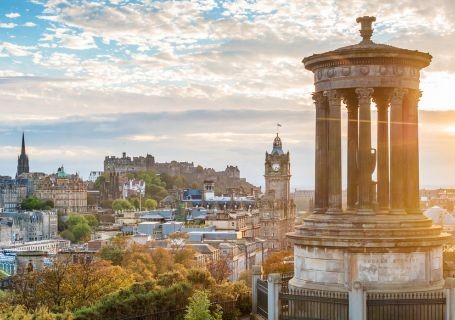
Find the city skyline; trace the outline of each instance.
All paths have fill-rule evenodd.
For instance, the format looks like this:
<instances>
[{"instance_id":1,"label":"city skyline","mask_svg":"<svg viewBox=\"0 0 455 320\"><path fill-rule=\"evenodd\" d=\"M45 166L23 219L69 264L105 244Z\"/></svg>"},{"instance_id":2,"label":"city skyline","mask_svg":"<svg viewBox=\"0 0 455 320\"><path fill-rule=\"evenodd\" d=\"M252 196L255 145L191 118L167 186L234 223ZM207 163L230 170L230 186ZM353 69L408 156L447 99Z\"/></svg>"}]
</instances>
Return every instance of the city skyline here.
<instances>
[{"instance_id":1,"label":"city skyline","mask_svg":"<svg viewBox=\"0 0 455 320\"><path fill-rule=\"evenodd\" d=\"M312 188L314 184L314 108L311 98L312 77L304 70L301 60L304 56L360 41L355 23L347 11L376 15L374 41L430 52L434 56L431 66L422 73L421 86L423 94L420 104L421 187L453 186L451 168L455 160L455 152L450 150L455 137L455 96L449 85L455 80L451 48L455 35L455 4L443 0L438 7L424 1L405 1L397 9L387 1L380 4L366 4L352 1L350 5L335 5L328 1L238 3L198 2L169 2L111 1L98 5L93 1L34 1L25 2L3 1L0 5L0 95L2 134L0 141L0 174L14 175L20 148L20 133L25 130L31 171L52 172L63 163L69 171L78 171L86 178L90 170L101 170L105 155L119 155L124 151L131 155L153 154L159 161L190 161L220 170L229 164L238 165L242 176L254 184L263 185L263 157L266 150L270 151L277 121L284 126L280 129L284 149L291 152L292 187ZM314 17L314 5L325 14Z\"/></svg>"}]
</instances>

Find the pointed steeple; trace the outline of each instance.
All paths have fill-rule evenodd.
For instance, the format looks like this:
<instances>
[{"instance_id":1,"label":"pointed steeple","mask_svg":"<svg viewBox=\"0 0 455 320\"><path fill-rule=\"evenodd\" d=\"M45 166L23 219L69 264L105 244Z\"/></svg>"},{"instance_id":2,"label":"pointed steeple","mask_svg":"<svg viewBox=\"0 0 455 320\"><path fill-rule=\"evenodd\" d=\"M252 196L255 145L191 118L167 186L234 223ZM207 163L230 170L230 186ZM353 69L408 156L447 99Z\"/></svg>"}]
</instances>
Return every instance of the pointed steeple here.
<instances>
[{"instance_id":1,"label":"pointed steeple","mask_svg":"<svg viewBox=\"0 0 455 320\"><path fill-rule=\"evenodd\" d=\"M18 158L17 175L18 176L22 174L23 173L29 173L29 161L28 157L26 153L25 144L25 135L23 131L22 138L21 153Z\"/></svg>"},{"instance_id":2,"label":"pointed steeple","mask_svg":"<svg viewBox=\"0 0 455 320\"><path fill-rule=\"evenodd\" d=\"M25 135L23 131L22 138L22 142L21 155L25 155L26 154L25 149Z\"/></svg>"}]
</instances>

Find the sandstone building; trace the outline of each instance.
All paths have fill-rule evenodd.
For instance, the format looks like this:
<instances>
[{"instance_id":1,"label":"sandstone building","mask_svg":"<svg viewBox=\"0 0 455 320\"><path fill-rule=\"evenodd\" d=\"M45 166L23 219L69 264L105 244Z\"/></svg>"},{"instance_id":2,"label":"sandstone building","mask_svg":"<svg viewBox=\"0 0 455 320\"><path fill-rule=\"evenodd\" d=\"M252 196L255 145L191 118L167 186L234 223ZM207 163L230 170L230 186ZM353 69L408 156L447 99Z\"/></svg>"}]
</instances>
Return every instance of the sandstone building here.
<instances>
[{"instance_id":1,"label":"sandstone building","mask_svg":"<svg viewBox=\"0 0 455 320\"><path fill-rule=\"evenodd\" d=\"M87 212L87 189L86 185L83 181L77 174L73 175L66 174L62 165L58 170L56 174L50 175L40 179L34 194L38 198L46 200L52 200L54 204L55 209L64 213L79 212Z\"/></svg>"},{"instance_id":2,"label":"sandstone building","mask_svg":"<svg viewBox=\"0 0 455 320\"><path fill-rule=\"evenodd\" d=\"M260 219L260 238L266 240L266 244L269 251L278 250L282 250L290 247L285 234L294 230L295 212L295 206L290 194L290 180L291 176L290 167L290 157L289 152L285 153L283 152L281 140L277 133L273 143L273 148L271 153L266 152L265 167L265 194L261 200Z\"/></svg>"}]
</instances>

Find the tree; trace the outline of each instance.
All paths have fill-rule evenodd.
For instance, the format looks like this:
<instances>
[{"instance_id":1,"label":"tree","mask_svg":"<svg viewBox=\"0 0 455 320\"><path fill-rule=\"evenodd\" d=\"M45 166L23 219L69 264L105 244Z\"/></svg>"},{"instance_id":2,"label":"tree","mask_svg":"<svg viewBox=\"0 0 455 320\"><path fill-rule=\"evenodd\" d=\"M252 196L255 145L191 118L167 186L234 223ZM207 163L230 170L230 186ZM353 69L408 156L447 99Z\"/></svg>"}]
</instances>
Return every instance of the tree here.
<instances>
[{"instance_id":1,"label":"tree","mask_svg":"<svg viewBox=\"0 0 455 320\"><path fill-rule=\"evenodd\" d=\"M70 272L66 280L69 284L71 289L71 300L67 307L71 310L74 310L81 307L95 304L99 299L108 294L130 286L133 282L133 277L130 272L119 266L112 266L110 262L106 261L95 261L97 262L75 264L70 267Z\"/></svg>"},{"instance_id":2,"label":"tree","mask_svg":"<svg viewBox=\"0 0 455 320\"><path fill-rule=\"evenodd\" d=\"M53 209L54 205L52 200L43 200L38 198L34 196L27 196L21 203L21 207L22 209L31 211L32 210L48 210Z\"/></svg>"},{"instance_id":3,"label":"tree","mask_svg":"<svg viewBox=\"0 0 455 320\"><path fill-rule=\"evenodd\" d=\"M208 295L206 291L196 291L190 299L189 304L186 309L186 313L184 319L187 320L222 320L222 313L219 307L212 314L210 311L210 301Z\"/></svg>"},{"instance_id":4,"label":"tree","mask_svg":"<svg viewBox=\"0 0 455 320\"><path fill-rule=\"evenodd\" d=\"M98 220L92 215L83 215L71 214L65 223L67 229L61 232L61 236L65 238L74 242L84 242L90 239L91 231L92 233L92 228L89 224L96 225Z\"/></svg>"},{"instance_id":5,"label":"tree","mask_svg":"<svg viewBox=\"0 0 455 320\"><path fill-rule=\"evenodd\" d=\"M102 185L104 185L106 180L106 175L107 175L106 173L102 175L97 178L94 184L94 186L96 190L100 190Z\"/></svg>"},{"instance_id":6,"label":"tree","mask_svg":"<svg viewBox=\"0 0 455 320\"><path fill-rule=\"evenodd\" d=\"M156 200L150 198L145 201L144 206L147 210L153 210L157 208L158 204Z\"/></svg>"},{"instance_id":7,"label":"tree","mask_svg":"<svg viewBox=\"0 0 455 320\"><path fill-rule=\"evenodd\" d=\"M131 273L134 274L135 281L141 282L153 279L157 269L153 260L150 253L146 247L141 245L133 244L125 253L122 260L122 266Z\"/></svg>"},{"instance_id":8,"label":"tree","mask_svg":"<svg viewBox=\"0 0 455 320\"><path fill-rule=\"evenodd\" d=\"M263 264L263 270L266 275L273 273L281 273L292 272L294 268L293 263L293 253L290 251L279 251L271 254L267 258Z\"/></svg>"},{"instance_id":9,"label":"tree","mask_svg":"<svg viewBox=\"0 0 455 320\"><path fill-rule=\"evenodd\" d=\"M93 228L97 227L99 224L98 218L95 215L91 214L84 214L83 216L87 222L90 227Z\"/></svg>"},{"instance_id":10,"label":"tree","mask_svg":"<svg viewBox=\"0 0 455 320\"><path fill-rule=\"evenodd\" d=\"M123 288L129 287L132 284L133 278L131 274L119 266L112 266L108 261L101 261L81 263L72 263L70 256L66 257L54 259L52 265L41 270L17 275L13 278L14 290L11 298L14 305L22 304L29 310L34 310L42 305L53 312L62 312L66 310L73 311L78 308L91 305L95 303L104 296ZM31 319L42 319L40 317ZM45 319L55 319L53 318L42 318Z\"/></svg>"},{"instance_id":11,"label":"tree","mask_svg":"<svg viewBox=\"0 0 455 320\"><path fill-rule=\"evenodd\" d=\"M76 239L73 233L68 229L65 230L60 233L60 235L61 237L67 240L71 240L69 241L74 242L76 241Z\"/></svg>"},{"instance_id":12,"label":"tree","mask_svg":"<svg viewBox=\"0 0 455 320\"><path fill-rule=\"evenodd\" d=\"M162 186L158 185L146 185L146 195L154 199L158 202L165 198L168 194L167 190Z\"/></svg>"},{"instance_id":13,"label":"tree","mask_svg":"<svg viewBox=\"0 0 455 320\"><path fill-rule=\"evenodd\" d=\"M185 247L186 241L187 241L189 237L188 233L182 232L174 232L169 235L168 238L170 242L170 245L173 250L177 250L182 249Z\"/></svg>"},{"instance_id":14,"label":"tree","mask_svg":"<svg viewBox=\"0 0 455 320\"><path fill-rule=\"evenodd\" d=\"M193 248L188 247L184 247L184 248L175 251L174 254L174 260L176 264L180 264L186 268L191 268L195 266L195 261L194 256L195 258L195 252Z\"/></svg>"},{"instance_id":15,"label":"tree","mask_svg":"<svg viewBox=\"0 0 455 320\"><path fill-rule=\"evenodd\" d=\"M220 283L228 279L232 272L232 269L229 257L227 256L220 256L219 259L215 260L211 260L207 265L207 269L215 280L219 283Z\"/></svg>"},{"instance_id":16,"label":"tree","mask_svg":"<svg viewBox=\"0 0 455 320\"><path fill-rule=\"evenodd\" d=\"M0 319L23 320L74 320L73 315L68 311L62 314L56 314L49 311L47 307L40 307L37 309L32 311L28 311L25 307L21 305L12 306L5 308L0 308Z\"/></svg>"},{"instance_id":17,"label":"tree","mask_svg":"<svg viewBox=\"0 0 455 320\"><path fill-rule=\"evenodd\" d=\"M85 242L89 240L90 240L92 230L88 224L89 223L81 223L76 225L71 228L71 232L75 235L74 236L76 242Z\"/></svg>"},{"instance_id":18,"label":"tree","mask_svg":"<svg viewBox=\"0 0 455 320\"><path fill-rule=\"evenodd\" d=\"M111 261L113 265L121 265L125 255L127 243L125 237L114 237L109 243L102 247L98 253L98 255L101 259Z\"/></svg>"},{"instance_id":19,"label":"tree","mask_svg":"<svg viewBox=\"0 0 455 320\"><path fill-rule=\"evenodd\" d=\"M172 255L168 250L161 248L156 248L151 252L151 256L154 263L157 269L156 271L158 275L159 274L172 270L174 263L174 259Z\"/></svg>"},{"instance_id":20,"label":"tree","mask_svg":"<svg viewBox=\"0 0 455 320\"><path fill-rule=\"evenodd\" d=\"M133 209L133 207L131 203L128 200L124 199L117 199L112 202L112 208L114 211L118 211L129 210Z\"/></svg>"}]
</instances>

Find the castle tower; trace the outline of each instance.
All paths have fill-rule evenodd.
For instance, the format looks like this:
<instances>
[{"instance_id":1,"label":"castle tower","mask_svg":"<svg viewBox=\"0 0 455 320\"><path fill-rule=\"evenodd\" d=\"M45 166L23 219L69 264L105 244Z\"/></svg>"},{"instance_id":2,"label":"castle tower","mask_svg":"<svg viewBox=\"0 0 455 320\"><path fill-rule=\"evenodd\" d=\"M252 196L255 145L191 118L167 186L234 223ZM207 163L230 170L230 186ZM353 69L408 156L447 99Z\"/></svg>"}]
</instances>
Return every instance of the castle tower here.
<instances>
[{"instance_id":1,"label":"castle tower","mask_svg":"<svg viewBox=\"0 0 455 320\"><path fill-rule=\"evenodd\" d=\"M26 153L25 146L25 139L24 134L23 132L22 139L21 153L18 157L17 176L21 175L23 173L29 173L29 161L28 157Z\"/></svg>"}]
</instances>

